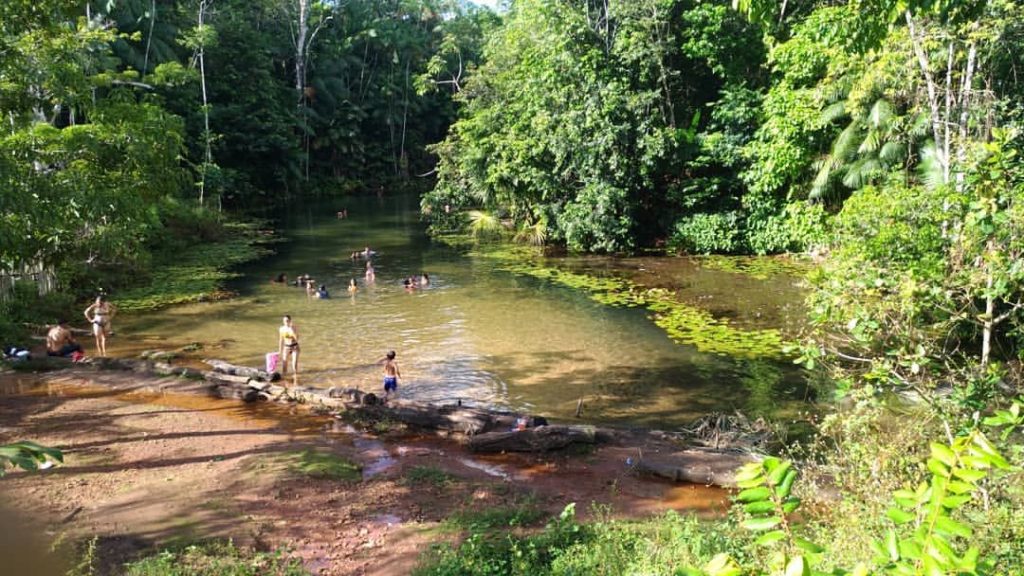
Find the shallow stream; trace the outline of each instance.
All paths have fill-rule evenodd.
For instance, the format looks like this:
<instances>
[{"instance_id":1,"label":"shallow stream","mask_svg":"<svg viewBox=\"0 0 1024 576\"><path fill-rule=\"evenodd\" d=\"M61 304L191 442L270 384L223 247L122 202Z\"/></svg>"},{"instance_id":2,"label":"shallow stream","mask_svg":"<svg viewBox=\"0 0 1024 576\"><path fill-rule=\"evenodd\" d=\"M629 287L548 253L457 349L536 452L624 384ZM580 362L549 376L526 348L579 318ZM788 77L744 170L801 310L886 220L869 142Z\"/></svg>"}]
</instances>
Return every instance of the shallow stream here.
<instances>
[{"instance_id":1,"label":"shallow stream","mask_svg":"<svg viewBox=\"0 0 1024 576\"><path fill-rule=\"evenodd\" d=\"M402 396L427 401L455 401L516 409L571 420L582 397L584 421L675 428L709 412L741 410L752 415L786 415L802 409L807 394L804 375L776 351L754 348L752 353L724 354L714 339L742 340L751 334L768 334L777 340L795 332L803 318L798 276L777 260L643 257L544 258L515 263L476 247L451 245L429 239L413 200L375 198L294 206L280 216L287 241L276 246L277 254L246 268L232 287L241 295L233 300L175 307L157 312L118 316L109 351L115 355L131 355L143 349L172 349L196 341L204 344L202 355L250 365L263 365L265 353L276 350L281 315L292 314L301 340L300 384L321 387L337 386L376 391L381 387L379 358L395 349L403 378L398 389ZM618 306L581 284L595 278L627 283L631 291L662 287L661 298L681 303L683 321L692 314L713 319L715 330L691 329L689 337L708 341L681 345L646 306ZM280 272L292 279L305 272L330 289L330 300L309 300L302 289L269 282ZM350 258L351 253L368 246L374 251L375 282L364 279L365 261ZM409 291L402 287L404 277L428 272L432 281L426 289ZM358 291L350 295L345 288L351 278L357 279ZM335 217L341 208L348 208L348 219Z\"/></svg>"}]
</instances>

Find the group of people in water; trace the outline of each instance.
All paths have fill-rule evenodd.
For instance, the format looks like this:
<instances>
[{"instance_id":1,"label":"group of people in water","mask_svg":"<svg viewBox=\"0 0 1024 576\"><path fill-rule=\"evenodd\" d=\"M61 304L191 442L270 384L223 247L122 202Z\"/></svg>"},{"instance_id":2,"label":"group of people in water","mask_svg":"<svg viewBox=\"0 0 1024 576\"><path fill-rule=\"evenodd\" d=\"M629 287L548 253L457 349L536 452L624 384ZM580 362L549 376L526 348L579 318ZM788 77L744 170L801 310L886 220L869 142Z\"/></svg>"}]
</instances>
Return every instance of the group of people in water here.
<instances>
[{"instance_id":1,"label":"group of people in water","mask_svg":"<svg viewBox=\"0 0 1024 576\"><path fill-rule=\"evenodd\" d=\"M297 385L298 381L300 348L298 332L290 315L284 315L278 331L278 347L277 356L271 361L268 356L268 371L279 371L282 376L286 376L290 370L293 385ZM290 284L287 277L283 272L271 280L276 283L304 288L309 299L325 299L330 297L326 284L318 284L309 274L301 274ZM401 374L396 358L396 353L392 350L376 362L383 366L384 382L384 398L388 398L392 393L396 393ZM378 254L367 245L362 251L354 251L349 255L352 261L366 260L365 283L369 285L375 283L376 275L373 265L373 259ZM405 277L401 282L407 291L412 291L430 286L430 277L426 272L420 275ZM346 291L354 295L359 289L356 279L352 277ZM339 213L339 218L347 217L343 216Z\"/></svg>"},{"instance_id":2,"label":"group of people in water","mask_svg":"<svg viewBox=\"0 0 1024 576\"><path fill-rule=\"evenodd\" d=\"M268 365L268 371L280 367L282 377L291 371L293 385L297 385L298 380L300 348L299 335L290 315L284 315L278 331L278 350L274 368ZM118 310L104 295L99 295L84 311L84 316L91 326L99 356L105 357L107 340L112 334L112 321ZM49 356L70 358L77 361L84 357L83 347L76 339L66 319L62 318L48 330L46 338L46 349ZM302 274L289 283L287 276L283 272L272 278L272 282L304 288L308 298L325 299L331 297L325 284L317 284L314 278L307 274ZM396 392L401 375L394 351L390 351L377 362L383 365L383 385L385 398ZM373 260L377 253L367 246L364 250L351 253L352 260L366 260L365 282L370 285L376 281ZM406 290L411 291L429 286L431 277L424 273L420 275L403 278L402 284ZM353 294L359 290L356 279L352 278L346 290Z\"/></svg>"},{"instance_id":3,"label":"group of people in water","mask_svg":"<svg viewBox=\"0 0 1024 576\"><path fill-rule=\"evenodd\" d=\"M97 353L102 357L106 357L106 350L107 338L112 335L112 321L117 312L116 306L109 302L103 295L99 295L92 304L85 309L84 316L91 326L95 340ZM46 348L48 356L71 358L76 361L84 357L84 350L68 326L68 321L62 318L58 320L57 324L49 328L46 338Z\"/></svg>"},{"instance_id":4,"label":"group of people in water","mask_svg":"<svg viewBox=\"0 0 1024 576\"><path fill-rule=\"evenodd\" d=\"M268 371L273 371L280 367L280 374L284 377L291 371L293 387L298 384L300 346L298 332L290 315L284 315L278 331L278 339L279 343L277 356L274 362L268 364ZM396 358L396 353L392 350L376 362L383 365L383 378L384 398L387 399L392 393L396 393L401 374Z\"/></svg>"},{"instance_id":5,"label":"group of people in water","mask_svg":"<svg viewBox=\"0 0 1024 576\"><path fill-rule=\"evenodd\" d=\"M325 284L318 284L314 278L307 274L302 274L289 283L286 273L280 273L270 281L276 283L304 288L308 299L330 299L330 292ZM373 258L378 254L368 246L360 251L353 251L350 255L350 259L354 261L365 260L364 282L368 285L376 283L376 271L373 264ZM403 279L402 284L407 291L413 291L430 286L430 276L425 272L419 275L410 276ZM351 278L346 290L352 295L359 291L359 286L355 278Z\"/></svg>"}]
</instances>

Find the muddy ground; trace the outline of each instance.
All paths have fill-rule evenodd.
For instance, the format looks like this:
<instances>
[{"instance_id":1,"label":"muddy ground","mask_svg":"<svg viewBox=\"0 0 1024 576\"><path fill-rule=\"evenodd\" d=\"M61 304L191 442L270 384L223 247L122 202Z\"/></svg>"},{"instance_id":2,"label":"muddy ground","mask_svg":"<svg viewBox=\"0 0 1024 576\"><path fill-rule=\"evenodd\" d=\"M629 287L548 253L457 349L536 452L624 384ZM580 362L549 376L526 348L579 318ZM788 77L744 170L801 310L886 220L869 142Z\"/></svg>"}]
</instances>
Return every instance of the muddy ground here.
<instances>
[{"instance_id":1,"label":"muddy ground","mask_svg":"<svg viewBox=\"0 0 1024 576\"><path fill-rule=\"evenodd\" d=\"M460 535L450 518L506 507L539 507L549 517L573 501L585 519L592 503L602 504L616 517L641 517L671 509L707 515L721 514L727 505L727 492L716 488L673 484L633 477L624 462L637 448L602 447L588 454L478 456L467 453L454 441L390 429L364 430L335 417L313 415L304 406L244 403L181 392L171 379L76 368L40 375L0 373L0 444L25 438L64 450L65 464L37 473L15 472L0 480L0 499L30 517L29 524L53 541L98 537L106 573L115 573L119 563L160 546L211 537L223 537L264 550L289 549L315 574L388 575L409 573L432 543L456 540ZM306 449L337 455L359 464L363 470L352 480L313 477L296 470L296 461Z\"/></svg>"}]
</instances>

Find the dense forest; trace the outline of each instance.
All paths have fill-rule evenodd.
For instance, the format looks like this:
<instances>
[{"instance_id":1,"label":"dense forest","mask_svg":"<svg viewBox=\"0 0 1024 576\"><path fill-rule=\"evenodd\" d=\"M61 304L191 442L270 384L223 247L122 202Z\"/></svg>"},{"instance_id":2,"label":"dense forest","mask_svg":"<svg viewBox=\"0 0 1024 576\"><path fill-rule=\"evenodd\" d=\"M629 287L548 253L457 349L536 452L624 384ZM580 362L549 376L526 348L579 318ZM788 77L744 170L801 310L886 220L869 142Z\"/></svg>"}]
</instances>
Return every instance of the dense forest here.
<instances>
[{"instance_id":1,"label":"dense forest","mask_svg":"<svg viewBox=\"0 0 1024 576\"><path fill-rule=\"evenodd\" d=\"M432 233L461 232L576 252L626 254L651 249L690 254L811 254L809 328L785 352L816 375L840 403L817 423L816 440L789 453L816 482L795 485L790 462L770 459L742 475L741 524L581 528L564 516L539 535L473 540L438 560L435 573L656 573L673 563L704 567L683 574L904 574L1011 574L1024 563L1019 433L1024 349L1024 103L1024 8L1015 0L820 1L816 0L509 0L498 13L461 0L6 0L0 6L0 290L17 293L0 303L1 325L35 321L25 310L49 310L12 285L18 277L46 278L65 299L146 278L163 258L184 246L224 239L228 214L313 196L420 193L422 214ZM789 491L811 498L831 490L841 495L806 513L799 528L788 521L799 503ZM707 549L656 546L649 534L665 530L705 543ZM893 415L891 393L916 402Z\"/></svg>"}]
</instances>

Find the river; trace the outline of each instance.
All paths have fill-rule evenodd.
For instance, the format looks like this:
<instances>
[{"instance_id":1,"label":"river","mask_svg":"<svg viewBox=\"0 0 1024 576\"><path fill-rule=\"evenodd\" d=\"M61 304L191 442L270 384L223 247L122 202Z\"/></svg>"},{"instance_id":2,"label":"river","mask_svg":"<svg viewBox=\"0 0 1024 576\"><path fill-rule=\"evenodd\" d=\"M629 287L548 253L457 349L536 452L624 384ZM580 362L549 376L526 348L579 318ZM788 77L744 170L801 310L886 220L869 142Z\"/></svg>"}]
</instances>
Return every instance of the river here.
<instances>
[{"instance_id":1,"label":"river","mask_svg":"<svg viewBox=\"0 0 1024 576\"><path fill-rule=\"evenodd\" d=\"M475 247L453 246L429 239L411 198L370 198L296 205L278 216L287 241L276 246L276 254L241 270L242 276L230 286L240 294L233 300L179 306L157 312L119 315L110 348L113 355L135 353L141 348L173 348L193 342L204 343L202 355L250 365L263 365L265 353L276 349L281 315L291 314L301 338L300 385L354 387L376 392L380 386L379 358L394 349L403 375L401 396L424 401L453 401L523 410L560 419L573 419L579 399L583 398L582 420L671 429L713 411L785 417L806 407L807 388L804 373L779 356L722 352L713 345L720 332L708 331L710 348L675 342L645 307L616 307L597 301L587 290L524 271ZM753 259L625 258L593 257L536 258L532 269L564 271L572 278L616 278L639 288L664 288L669 297L727 324L729 330L794 333L804 318L797 275ZM309 301L302 289L269 282L279 272L291 278L306 272L328 287L333 298ZM375 250L376 282L364 280L364 262L350 259L350 253L368 246ZM410 292L402 287L402 278L426 272L431 276L429 288ZM344 287L355 277L360 289L351 296ZM347 220L334 216L343 206L349 210Z\"/></svg>"}]
</instances>

